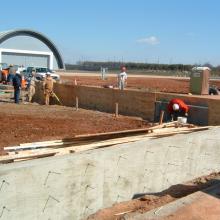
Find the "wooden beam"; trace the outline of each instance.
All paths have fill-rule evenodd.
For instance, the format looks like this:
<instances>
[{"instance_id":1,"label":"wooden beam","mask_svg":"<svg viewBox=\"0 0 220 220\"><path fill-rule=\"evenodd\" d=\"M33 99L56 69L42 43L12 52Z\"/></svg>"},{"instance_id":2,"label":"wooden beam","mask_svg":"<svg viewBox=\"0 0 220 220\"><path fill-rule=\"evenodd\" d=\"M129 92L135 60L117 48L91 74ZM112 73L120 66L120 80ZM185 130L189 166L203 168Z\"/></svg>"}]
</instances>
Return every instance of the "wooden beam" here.
<instances>
[{"instance_id":1,"label":"wooden beam","mask_svg":"<svg viewBox=\"0 0 220 220\"><path fill-rule=\"evenodd\" d=\"M48 148L59 148L66 147L70 145L83 145L91 143L97 141L105 140L123 137L130 136L134 136L140 134L147 134L150 130L151 132L165 127L175 126L176 121L173 122L167 123L161 125L153 126L155 127L137 129L121 131L102 133L94 134L80 135L76 135L75 137L67 139L50 141L41 142L37 142L22 144L19 146L5 147L4 150L8 152L13 151L29 150L33 149Z\"/></svg>"},{"instance_id":2,"label":"wooden beam","mask_svg":"<svg viewBox=\"0 0 220 220\"><path fill-rule=\"evenodd\" d=\"M77 96L76 97L76 111L78 111L79 105L79 100Z\"/></svg>"},{"instance_id":3,"label":"wooden beam","mask_svg":"<svg viewBox=\"0 0 220 220\"><path fill-rule=\"evenodd\" d=\"M118 103L115 103L115 117L118 117Z\"/></svg>"},{"instance_id":4,"label":"wooden beam","mask_svg":"<svg viewBox=\"0 0 220 220\"><path fill-rule=\"evenodd\" d=\"M167 129L160 133L159 132L140 135L128 137L119 138L95 142L83 145L73 146L69 146L64 148L54 149L48 149L48 148L36 150L30 150L17 152L13 152L9 153L11 155L0 157L0 163L6 163L15 161L19 161L23 160L40 158L44 157L57 155L61 155L89 150L100 148L107 147L114 145L125 143L132 142L148 138L159 138L173 135L178 134L182 134L199 131L206 130L214 126L204 126L206 127L192 128L186 128L184 127Z\"/></svg>"},{"instance_id":5,"label":"wooden beam","mask_svg":"<svg viewBox=\"0 0 220 220\"><path fill-rule=\"evenodd\" d=\"M57 153L55 152L49 152L45 153L34 153L27 155L28 154L24 155L22 155L18 154L20 155L8 156L4 156L0 157L0 164L8 163L18 161L25 160L34 159L48 157L53 156Z\"/></svg>"},{"instance_id":6,"label":"wooden beam","mask_svg":"<svg viewBox=\"0 0 220 220\"><path fill-rule=\"evenodd\" d=\"M163 122L164 115L165 111L162 110L160 113L160 117L159 124L161 125Z\"/></svg>"}]
</instances>

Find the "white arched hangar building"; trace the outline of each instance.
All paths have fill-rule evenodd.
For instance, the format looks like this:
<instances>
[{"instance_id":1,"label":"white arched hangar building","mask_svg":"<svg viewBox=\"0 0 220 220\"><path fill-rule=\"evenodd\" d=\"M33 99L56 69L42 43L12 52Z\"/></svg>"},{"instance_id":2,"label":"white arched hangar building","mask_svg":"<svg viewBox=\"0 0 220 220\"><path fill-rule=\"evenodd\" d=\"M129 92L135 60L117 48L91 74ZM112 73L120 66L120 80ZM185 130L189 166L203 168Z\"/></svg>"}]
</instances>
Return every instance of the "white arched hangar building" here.
<instances>
[{"instance_id":1,"label":"white arched hangar building","mask_svg":"<svg viewBox=\"0 0 220 220\"><path fill-rule=\"evenodd\" d=\"M58 49L54 43L47 37L41 33L32 30L26 29L18 29L16 30L12 30L8 31L0 32L0 63L4 63L22 66L27 67L31 66L32 67L47 67L51 69L66 69L61 55Z\"/></svg>"}]
</instances>

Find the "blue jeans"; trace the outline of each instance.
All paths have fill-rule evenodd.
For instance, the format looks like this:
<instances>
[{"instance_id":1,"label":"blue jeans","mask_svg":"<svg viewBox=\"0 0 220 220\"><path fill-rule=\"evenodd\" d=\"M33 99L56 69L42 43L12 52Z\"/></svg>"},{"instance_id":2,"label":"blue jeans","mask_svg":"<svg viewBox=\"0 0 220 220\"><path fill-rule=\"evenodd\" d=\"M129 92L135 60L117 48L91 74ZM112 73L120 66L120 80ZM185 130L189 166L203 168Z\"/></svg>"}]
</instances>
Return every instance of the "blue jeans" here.
<instances>
[{"instance_id":1,"label":"blue jeans","mask_svg":"<svg viewBox=\"0 0 220 220\"><path fill-rule=\"evenodd\" d=\"M176 121L178 117L185 117L185 112L180 110L181 111L174 111L173 114L173 120Z\"/></svg>"},{"instance_id":2,"label":"blue jeans","mask_svg":"<svg viewBox=\"0 0 220 220\"><path fill-rule=\"evenodd\" d=\"M14 91L14 95L15 103L19 104L20 92L20 88L16 88L15 86Z\"/></svg>"}]
</instances>

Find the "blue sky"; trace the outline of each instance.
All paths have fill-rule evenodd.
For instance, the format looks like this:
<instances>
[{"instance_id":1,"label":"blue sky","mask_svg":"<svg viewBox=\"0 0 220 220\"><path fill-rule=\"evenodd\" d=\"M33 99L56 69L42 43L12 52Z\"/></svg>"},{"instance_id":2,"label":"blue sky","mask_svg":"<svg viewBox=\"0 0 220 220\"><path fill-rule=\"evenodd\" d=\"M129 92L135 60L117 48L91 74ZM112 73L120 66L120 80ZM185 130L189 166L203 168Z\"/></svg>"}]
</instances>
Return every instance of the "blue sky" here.
<instances>
[{"instance_id":1,"label":"blue sky","mask_svg":"<svg viewBox=\"0 0 220 220\"><path fill-rule=\"evenodd\" d=\"M209 62L214 65L220 65L220 30L219 26L220 16L220 1L216 0L126 0L64 0L60 1L44 0L21 0L17 1L13 0L7 0L0 6L7 10L1 10L0 31L17 28L30 28L42 32L55 42L62 52L66 62L75 62L79 60L122 61L129 61L155 63L184 63L195 64Z\"/></svg>"}]
</instances>

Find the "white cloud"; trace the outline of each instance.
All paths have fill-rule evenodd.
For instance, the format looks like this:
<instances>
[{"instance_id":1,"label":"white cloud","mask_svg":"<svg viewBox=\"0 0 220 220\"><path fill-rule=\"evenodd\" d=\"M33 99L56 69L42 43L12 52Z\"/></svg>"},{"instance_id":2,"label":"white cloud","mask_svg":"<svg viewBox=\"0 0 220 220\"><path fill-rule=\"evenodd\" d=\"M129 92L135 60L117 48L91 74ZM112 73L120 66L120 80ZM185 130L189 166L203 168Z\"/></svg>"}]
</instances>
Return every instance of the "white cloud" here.
<instances>
[{"instance_id":1,"label":"white cloud","mask_svg":"<svg viewBox=\"0 0 220 220\"><path fill-rule=\"evenodd\" d=\"M152 45L156 45L160 43L160 42L158 38L154 36L149 36L151 37L144 38L137 40L138 43L142 43Z\"/></svg>"}]
</instances>

